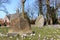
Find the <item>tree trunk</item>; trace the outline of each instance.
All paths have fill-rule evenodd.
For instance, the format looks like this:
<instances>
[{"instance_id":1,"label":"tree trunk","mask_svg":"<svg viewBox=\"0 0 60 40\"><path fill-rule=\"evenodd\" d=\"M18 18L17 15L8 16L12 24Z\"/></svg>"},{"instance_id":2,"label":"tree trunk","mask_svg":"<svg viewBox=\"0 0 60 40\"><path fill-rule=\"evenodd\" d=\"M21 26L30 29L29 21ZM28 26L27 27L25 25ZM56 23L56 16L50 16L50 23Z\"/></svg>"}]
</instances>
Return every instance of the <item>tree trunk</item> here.
<instances>
[{"instance_id":1,"label":"tree trunk","mask_svg":"<svg viewBox=\"0 0 60 40\"><path fill-rule=\"evenodd\" d=\"M57 17L56 8L55 10L53 6L51 9L51 15L53 16L51 16L53 23L53 24L57 24L58 22Z\"/></svg>"},{"instance_id":2,"label":"tree trunk","mask_svg":"<svg viewBox=\"0 0 60 40\"><path fill-rule=\"evenodd\" d=\"M24 6L25 0L22 0L22 16L24 19Z\"/></svg>"},{"instance_id":3,"label":"tree trunk","mask_svg":"<svg viewBox=\"0 0 60 40\"><path fill-rule=\"evenodd\" d=\"M50 7L50 3L49 0L46 0L47 10L47 15L46 13L47 20L47 24L54 24L58 23L57 18L56 11L57 10L53 8L55 7ZM51 23L49 23L49 22L50 22Z\"/></svg>"},{"instance_id":4,"label":"tree trunk","mask_svg":"<svg viewBox=\"0 0 60 40\"><path fill-rule=\"evenodd\" d=\"M42 8L42 0L39 0L39 11L41 15L43 15Z\"/></svg>"},{"instance_id":5,"label":"tree trunk","mask_svg":"<svg viewBox=\"0 0 60 40\"><path fill-rule=\"evenodd\" d=\"M46 16L46 20L47 18L46 22L47 24L45 25L48 25L49 19L49 13L50 7L49 0L46 0L47 11Z\"/></svg>"},{"instance_id":6,"label":"tree trunk","mask_svg":"<svg viewBox=\"0 0 60 40\"><path fill-rule=\"evenodd\" d=\"M52 24L52 20L51 15L52 17L51 12L50 1L48 0L46 0L47 11L46 15L47 21L46 19L47 25L49 24Z\"/></svg>"}]
</instances>

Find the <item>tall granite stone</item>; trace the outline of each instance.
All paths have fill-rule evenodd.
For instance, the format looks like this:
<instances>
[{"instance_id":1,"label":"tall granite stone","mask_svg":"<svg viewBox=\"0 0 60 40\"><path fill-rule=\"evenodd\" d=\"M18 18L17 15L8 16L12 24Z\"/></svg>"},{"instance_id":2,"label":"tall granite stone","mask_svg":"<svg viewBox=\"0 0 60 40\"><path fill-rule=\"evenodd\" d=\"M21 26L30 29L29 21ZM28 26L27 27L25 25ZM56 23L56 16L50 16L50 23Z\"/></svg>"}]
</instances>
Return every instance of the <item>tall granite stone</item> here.
<instances>
[{"instance_id":1,"label":"tall granite stone","mask_svg":"<svg viewBox=\"0 0 60 40\"><path fill-rule=\"evenodd\" d=\"M31 27L28 20L27 19L22 17L23 16L18 16L21 14L14 14L10 17L10 19L11 17L10 22L11 20L10 25L8 33L17 33L21 35L23 34L30 33L31 33Z\"/></svg>"},{"instance_id":2,"label":"tall granite stone","mask_svg":"<svg viewBox=\"0 0 60 40\"><path fill-rule=\"evenodd\" d=\"M35 25L38 27L43 27L44 23L44 19L43 15L39 15L36 20Z\"/></svg>"}]
</instances>

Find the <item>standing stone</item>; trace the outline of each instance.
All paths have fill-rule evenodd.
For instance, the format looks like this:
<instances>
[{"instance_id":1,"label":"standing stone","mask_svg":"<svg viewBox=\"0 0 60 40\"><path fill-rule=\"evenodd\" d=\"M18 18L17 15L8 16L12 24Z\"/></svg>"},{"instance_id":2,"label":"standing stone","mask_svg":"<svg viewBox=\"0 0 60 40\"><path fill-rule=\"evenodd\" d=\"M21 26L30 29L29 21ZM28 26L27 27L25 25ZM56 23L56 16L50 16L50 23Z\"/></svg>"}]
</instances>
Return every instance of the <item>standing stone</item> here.
<instances>
[{"instance_id":1,"label":"standing stone","mask_svg":"<svg viewBox=\"0 0 60 40\"><path fill-rule=\"evenodd\" d=\"M17 33L21 35L23 34L30 33L31 33L31 26L29 24L28 20L24 18L21 16L19 18L18 14L15 14L11 17L10 22L11 20L9 29L8 33Z\"/></svg>"},{"instance_id":2,"label":"standing stone","mask_svg":"<svg viewBox=\"0 0 60 40\"><path fill-rule=\"evenodd\" d=\"M44 19L43 15L39 15L35 23L37 25L35 26L42 27L43 27L44 23Z\"/></svg>"},{"instance_id":3,"label":"standing stone","mask_svg":"<svg viewBox=\"0 0 60 40\"><path fill-rule=\"evenodd\" d=\"M31 33L31 27L28 20L23 18L24 17L20 17L20 27L23 32L27 33Z\"/></svg>"}]
</instances>

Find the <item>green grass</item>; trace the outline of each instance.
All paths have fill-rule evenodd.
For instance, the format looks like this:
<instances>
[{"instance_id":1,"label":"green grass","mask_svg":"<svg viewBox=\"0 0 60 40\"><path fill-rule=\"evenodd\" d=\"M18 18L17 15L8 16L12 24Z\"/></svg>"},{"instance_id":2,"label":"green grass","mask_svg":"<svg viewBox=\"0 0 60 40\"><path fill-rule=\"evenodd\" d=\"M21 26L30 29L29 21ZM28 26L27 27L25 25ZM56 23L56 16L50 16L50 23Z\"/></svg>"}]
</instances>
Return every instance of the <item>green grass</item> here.
<instances>
[{"instance_id":1,"label":"green grass","mask_svg":"<svg viewBox=\"0 0 60 40\"><path fill-rule=\"evenodd\" d=\"M8 28L6 27L0 27L0 33L6 34L8 32Z\"/></svg>"},{"instance_id":2,"label":"green grass","mask_svg":"<svg viewBox=\"0 0 60 40\"><path fill-rule=\"evenodd\" d=\"M53 28L53 27L43 27L43 28L37 28L36 26L35 28L32 28L33 30L35 30L36 33L36 37L38 37L38 33L40 35L40 38L41 40L43 39L46 38L46 40L50 40L52 37L53 39L60 39L57 35L59 35L60 36L60 28ZM37 39L38 39L38 38Z\"/></svg>"},{"instance_id":3,"label":"green grass","mask_svg":"<svg viewBox=\"0 0 60 40\"><path fill-rule=\"evenodd\" d=\"M32 30L35 31L35 36L29 36L24 38L23 40L39 40L37 39L43 40L44 39L49 40L53 39L54 40L60 40L60 28L48 27L49 26L40 28L36 27L32 27ZM13 38L7 37L0 37L0 40L16 40L18 38L21 40L23 39L19 36L15 36L17 37L11 37ZM0 32L6 34L8 32L8 28L4 27L2 27L1 29L0 27ZM39 36L40 34L40 38Z\"/></svg>"}]
</instances>

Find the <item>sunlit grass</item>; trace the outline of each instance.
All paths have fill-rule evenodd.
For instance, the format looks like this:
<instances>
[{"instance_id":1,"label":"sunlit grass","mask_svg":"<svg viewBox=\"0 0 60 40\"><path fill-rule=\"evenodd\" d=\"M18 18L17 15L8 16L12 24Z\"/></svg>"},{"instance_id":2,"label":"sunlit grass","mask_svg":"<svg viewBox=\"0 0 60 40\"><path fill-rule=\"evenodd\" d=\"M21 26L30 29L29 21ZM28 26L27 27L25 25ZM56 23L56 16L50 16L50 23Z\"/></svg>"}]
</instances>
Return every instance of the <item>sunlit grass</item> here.
<instances>
[{"instance_id":1,"label":"sunlit grass","mask_svg":"<svg viewBox=\"0 0 60 40\"><path fill-rule=\"evenodd\" d=\"M35 31L35 36L28 36L24 38L23 39L24 40L39 40L37 39L43 40L44 39L49 40L53 39L54 40L60 39L60 28L57 28L45 26L45 27L40 28L36 27L32 27L32 30ZM19 36L14 36L16 37L13 36L12 38L8 37L0 37L0 40L17 40L18 37L20 40L22 39L22 38ZM2 33L6 34L8 32L8 28L4 27L1 27L0 29L0 33Z\"/></svg>"},{"instance_id":2,"label":"sunlit grass","mask_svg":"<svg viewBox=\"0 0 60 40\"><path fill-rule=\"evenodd\" d=\"M8 28L6 27L0 27L0 33L6 34L8 32Z\"/></svg>"}]
</instances>

